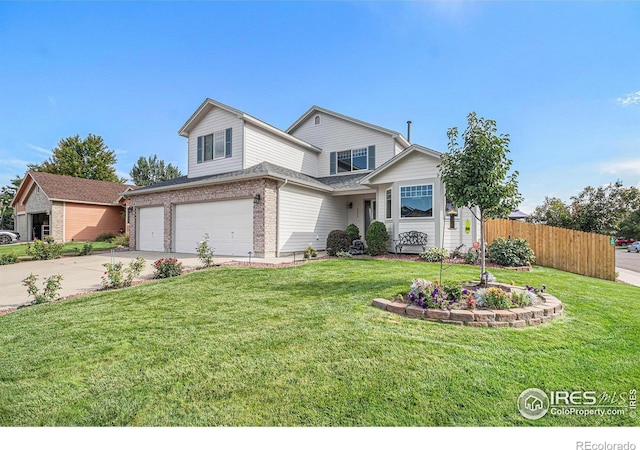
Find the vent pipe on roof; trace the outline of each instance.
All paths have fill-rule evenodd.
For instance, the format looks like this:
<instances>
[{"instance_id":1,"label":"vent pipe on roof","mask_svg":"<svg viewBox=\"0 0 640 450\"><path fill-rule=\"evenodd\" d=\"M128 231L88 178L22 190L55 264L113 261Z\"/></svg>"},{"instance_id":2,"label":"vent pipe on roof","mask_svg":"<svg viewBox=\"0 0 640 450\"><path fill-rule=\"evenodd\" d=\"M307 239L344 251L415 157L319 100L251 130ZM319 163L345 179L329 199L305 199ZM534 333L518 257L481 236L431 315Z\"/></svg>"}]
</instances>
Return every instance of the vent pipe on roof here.
<instances>
[{"instance_id":1,"label":"vent pipe on roof","mask_svg":"<svg viewBox=\"0 0 640 450\"><path fill-rule=\"evenodd\" d=\"M410 144L411 142L411 126L412 122L413 121L409 120L407 122L407 140Z\"/></svg>"}]
</instances>

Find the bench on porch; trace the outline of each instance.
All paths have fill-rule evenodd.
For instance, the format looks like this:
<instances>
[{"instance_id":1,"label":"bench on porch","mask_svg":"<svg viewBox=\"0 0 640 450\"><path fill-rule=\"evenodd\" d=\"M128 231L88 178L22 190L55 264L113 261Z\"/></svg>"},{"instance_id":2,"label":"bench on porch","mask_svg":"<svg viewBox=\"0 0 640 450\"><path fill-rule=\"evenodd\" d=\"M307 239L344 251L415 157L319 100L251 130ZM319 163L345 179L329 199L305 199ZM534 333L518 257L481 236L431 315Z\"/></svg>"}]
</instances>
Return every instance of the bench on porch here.
<instances>
[{"instance_id":1,"label":"bench on porch","mask_svg":"<svg viewBox=\"0 0 640 450\"><path fill-rule=\"evenodd\" d=\"M400 233L396 242L395 247L396 253L401 252L404 246L421 246L425 252L426 251L427 241L427 234L422 232L416 231L407 231L409 232Z\"/></svg>"}]
</instances>

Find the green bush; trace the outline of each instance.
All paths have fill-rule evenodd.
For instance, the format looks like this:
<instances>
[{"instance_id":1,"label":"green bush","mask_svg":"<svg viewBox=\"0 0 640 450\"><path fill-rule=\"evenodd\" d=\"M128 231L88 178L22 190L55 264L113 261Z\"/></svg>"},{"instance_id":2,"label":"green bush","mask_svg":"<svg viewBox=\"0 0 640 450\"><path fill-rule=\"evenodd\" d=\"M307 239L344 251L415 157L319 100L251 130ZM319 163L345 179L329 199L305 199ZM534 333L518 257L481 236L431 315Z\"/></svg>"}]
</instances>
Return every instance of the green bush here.
<instances>
[{"instance_id":1,"label":"green bush","mask_svg":"<svg viewBox=\"0 0 640 450\"><path fill-rule=\"evenodd\" d=\"M117 237L114 233L110 232L104 232L106 233L102 233L95 238L96 243L97 242L112 242L112 240Z\"/></svg>"},{"instance_id":2,"label":"green bush","mask_svg":"<svg viewBox=\"0 0 640 450\"><path fill-rule=\"evenodd\" d=\"M475 265L477 263L478 259L478 253L474 250L469 250L464 256L465 264L471 265Z\"/></svg>"},{"instance_id":3,"label":"green bush","mask_svg":"<svg viewBox=\"0 0 640 450\"><path fill-rule=\"evenodd\" d=\"M0 265L6 265L13 264L17 262L18 258L14 253L6 253L8 254L4 254L0 255Z\"/></svg>"},{"instance_id":4,"label":"green bush","mask_svg":"<svg viewBox=\"0 0 640 450\"><path fill-rule=\"evenodd\" d=\"M60 258L62 253L63 243L54 243L53 239L47 238L46 241L36 240L32 243L29 244L26 251L27 255L31 256L35 260L48 260Z\"/></svg>"},{"instance_id":5,"label":"green bush","mask_svg":"<svg viewBox=\"0 0 640 450\"><path fill-rule=\"evenodd\" d=\"M350 242L353 242L353 240L358 240L361 238L359 229L355 224L352 224L348 225L345 231L349 234L350 238Z\"/></svg>"},{"instance_id":6,"label":"green bush","mask_svg":"<svg viewBox=\"0 0 640 450\"><path fill-rule=\"evenodd\" d=\"M90 254L93 248L93 247L92 243L88 242L86 242L83 244L83 248L78 252L79 254L79 256L85 256Z\"/></svg>"},{"instance_id":7,"label":"green bush","mask_svg":"<svg viewBox=\"0 0 640 450\"><path fill-rule=\"evenodd\" d=\"M153 263L155 268L155 272L153 278L157 279L174 277L181 275L182 271L182 264L177 259L173 258L161 258Z\"/></svg>"},{"instance_id":8,"label":"green bush","mask_svg":"<svg viewBox=\"0 0 640 450\"><path fill-rule=\"evenodd\" d=\"M488 247L488 259L492 262L504 266L523 266L535 262L535 256L527 241L520 238L510 239L498 238Z\"/></svg>"},{"instance_id":9,"label":"green bush","mask_svg":"<svg viewBox=\"0 0 640 450\"><path fill-rule=\"evenodd\" d=\"M129 247L130 243L130 239L129 234L120 234L112 239L111 242L112 243L116 245L125 247Z\"/></svg>"},{"instance_id":10,"label":"green bush","mask_svg":"<svg viewBox=\"0 0 640 450\"><path fill-rule=\"evenodd\" d=\"M385 226L382 222L374 221L369 227L366 233L367 253L374 256L383 254L387 252L386 244L389 239L389 235Z\"/></svg>"},{"instance_id":11,"label":"green bush","mask_svg":"<svg viewBox=\"0 0 640 450\"><path fill-rule=\"evenodd\" d=\"M33 303L37 304L54 301L58 294L58 292L61 288L61 282L63 278L61 274L52 275L45 280L43 290L41 291L36 287L37 276L32 273L29 276L22 280L22 284L27 287L28 296L29 295L34 297Z\"/></svg>"},{"instance_id":12,"label":"green bush","mask_svg":"<svg viewBox=\"0 0 640 450\"><path fill-rule=\"evenodd\" d=\"M133 279L139 276L146 264L145 260L141 257L138 257L130 262L127 268L123 268L123 262L113 263L106 263L102 265L107 269L102 278L102 284L105 289L114 289L131 286Z\"/></svg>"},{"instance_id":13,"label":"green bush","mask_svg":"<svg viewBox=\"0 0 640 450\"><path fill-rule=\"evenodd\" d=\"M424 252L419 255L424 260L428 262L439 262L449 257L449 253L447 249L438 247L434 247L428 249Z\"/></svg>"},{"instance_id":14,"label":"green bush","mask_svg":"<svg viewBox=\"0 0 640 450\"><path fill-rule=\"evenodd\" d=\"M327 238L326 247L327 254L330 256L336 256L337 253L341 252L345 252L349 250L352 241L348 232L341 230L334 230L329 233Z\"/></svg>"},{"instance_id":15,"label":"green bush","mask_svg":"<svg viewBox=\"0 0 640 450\"><path fill-rule=\"evenodd\" d=\"M337 257L342 258L352 258L353 256L351 253L347 252L338 252L336 255Z\"/></svg>"},{"instance_id":16,"label":"green bush","mask_svg":"<svg viewBox=\"0 0 640 450\"><path fill-rule=\"evenodd\" d=\"M317 251L313 246L309 245L304 251L304 259L308 259L317 257L318 256L318 252Z\"/></svg>"},{"instance_id":17,"label":"green bush","mask_svg":"<svg viewBox=\"0 0 640 450\"><path fill-rule=\"evenodd\" d=\"M462 287L458 284L444 284L443 289L446 294L447 301L452 302L459 302L462 297Z\"/></svg>"},{"instance_id":18,"label":"green bush","mask_svg":"<svg viewBox=\"0 0 640 450\"><path fill-rule=\"evenodd\" d=\"M497 309L507 309L513 306L512 305L509 295L504 290L495 287L487 288L484 294L484 301L487 307Z\"/></svg>"}]
</instances>

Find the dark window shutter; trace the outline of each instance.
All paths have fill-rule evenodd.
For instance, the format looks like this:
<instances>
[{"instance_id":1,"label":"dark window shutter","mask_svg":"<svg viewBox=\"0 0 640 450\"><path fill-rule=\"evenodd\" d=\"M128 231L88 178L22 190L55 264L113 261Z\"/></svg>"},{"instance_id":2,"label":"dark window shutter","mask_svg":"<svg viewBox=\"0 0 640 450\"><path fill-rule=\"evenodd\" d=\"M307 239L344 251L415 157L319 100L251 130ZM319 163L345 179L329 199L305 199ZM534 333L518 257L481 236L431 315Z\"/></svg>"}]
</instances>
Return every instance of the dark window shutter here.
<instances>
[{"instance_id":1,"label":"dark window shutter","mask_svg":"<svg viewBox=\"0 0 640 450\"><path fill-rule=\"evenodd\" d=\"M368 147L368 169L370 170L374 170L375 168L375 145L373 145Z\"/></svg>"},{"instance_id":2,"label":"dark window shutter","mask_svg":"<svg viewBox=\"0 0 640 450\"><path fill-rule=\"evenodd\" d=\"M232 128L229 128L225 130L225 158L230 158L232 155Z\"/></svg>"},{"instance_id":3,"label":"dark window shutter","mask_svg":"<svg viewBox=\"0 0 640 450\"><path fill-rule=\"evenodd\" d=\"M197 163L201 163L202 162L203 154L203 137L201 136L197 138Z\"/></svg>"},{"instance_id":4,"label":"dark window shutter","mask_svg":"<svg viewBox=\"0 0 640 450\"><path fill-rule=\"evenodd\" d=\"M336 173L336 152L331 152L330 155L330 175L332 175Z\"/></svg>"}]
</instances>

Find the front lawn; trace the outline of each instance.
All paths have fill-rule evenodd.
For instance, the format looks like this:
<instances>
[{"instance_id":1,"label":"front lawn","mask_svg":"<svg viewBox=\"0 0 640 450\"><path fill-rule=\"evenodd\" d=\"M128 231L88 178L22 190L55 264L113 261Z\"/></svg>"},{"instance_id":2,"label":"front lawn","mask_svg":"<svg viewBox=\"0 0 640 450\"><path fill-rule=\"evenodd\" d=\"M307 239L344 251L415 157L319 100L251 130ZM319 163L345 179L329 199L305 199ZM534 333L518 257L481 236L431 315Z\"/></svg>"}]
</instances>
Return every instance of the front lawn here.
<instances>
[{"instance_id":1,"label":"front lawn","mask_svg":"<svg viewBox=\"0 0 640 450\"><path fill-rule=\"evenodd\" d=\"M291 426L634 426L640 422L627 416L546 416L534 422L521 417L515 401L524 389L533 387L545 390L590 390L612 394L639 388L640 380L640 288L539 267L530 273L493 270L499 281L542 286L565 303L565 316L538 327L485 329L439 324L401 317L369 306L373 297L388 297L407 291L412 277L437 278L438 264L369 260L326 260L284 269L216 268L117 291L104 292L25 309L0 317L0 426L78 425ZM445 271L446 280L478 278L479 269L460 266Z\"/></svg>"},{"instance_id":2,"label":"front lawn","mask_svg":"<svg viewBox=\"0 0 640 450\"><path fill-rule=\"evenodd\" d=\"M26 252L29 244L10 245L6 245L0 246L0 255L13 253L16 256L20 257L27 256ZM77 253L82 249L85 242L81 242L69 242L65 243L62 249L62 254ZM117 247L117 244L113 244L108 242L92 242L92 252L112 249Z\"/></svg>"}]
</instances>

